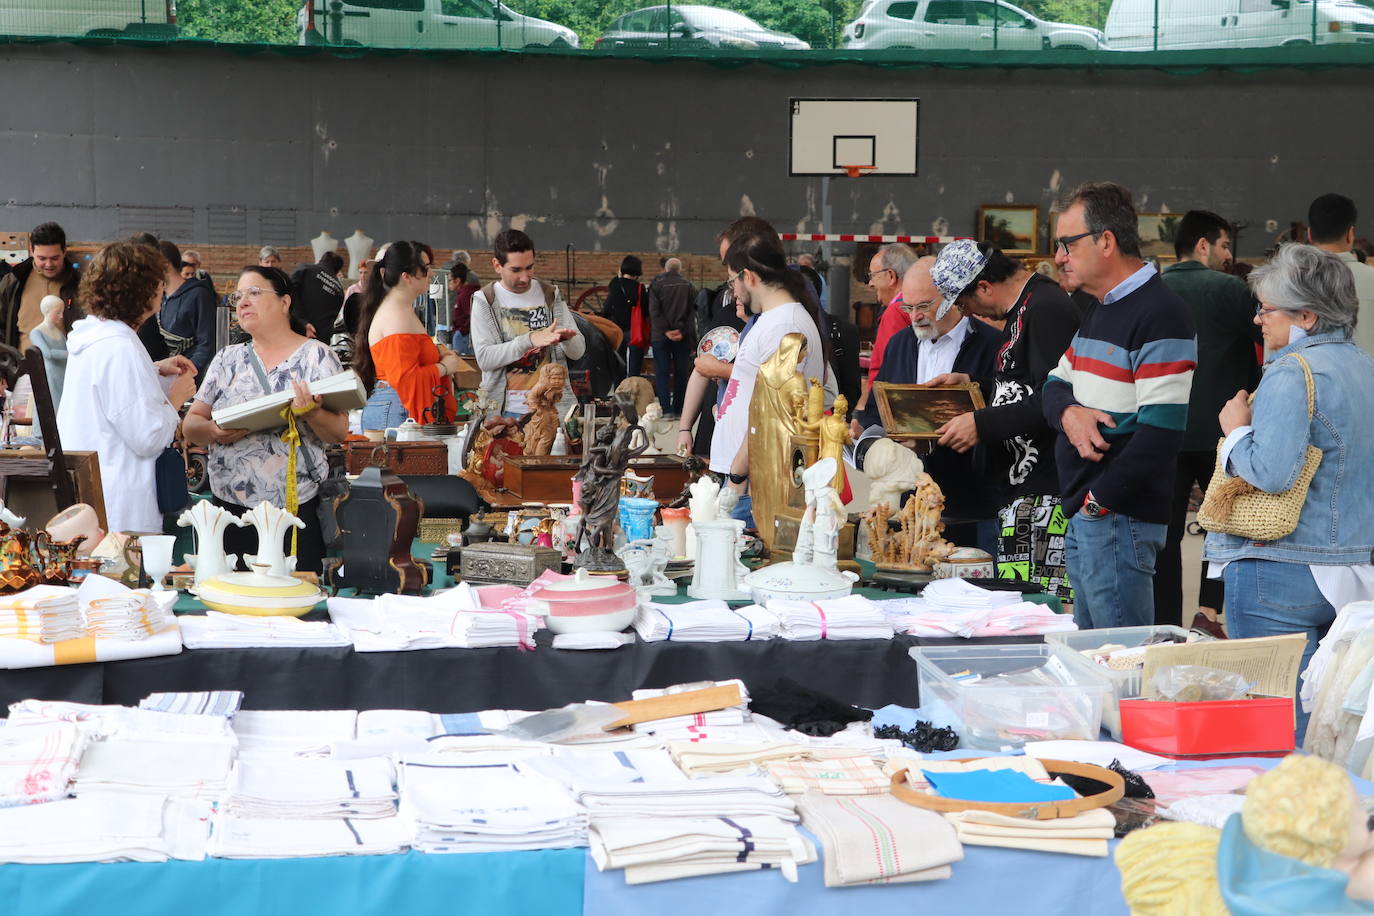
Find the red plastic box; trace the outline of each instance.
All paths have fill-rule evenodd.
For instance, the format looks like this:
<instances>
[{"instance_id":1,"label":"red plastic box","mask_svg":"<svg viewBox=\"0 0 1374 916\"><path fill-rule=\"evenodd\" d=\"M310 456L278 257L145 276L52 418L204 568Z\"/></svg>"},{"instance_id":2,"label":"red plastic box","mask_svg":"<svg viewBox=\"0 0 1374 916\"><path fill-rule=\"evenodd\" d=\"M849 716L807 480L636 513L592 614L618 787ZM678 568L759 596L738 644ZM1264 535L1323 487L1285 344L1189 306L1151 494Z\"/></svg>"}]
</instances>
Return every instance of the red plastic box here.
<instances>
[{"instance_id":1,"label":"red plastic box","mask_svg":"<svg viewBox=\"0 0 1374 916\"><path fill-rule=\"evenodd\" d=\"M1137 699L1120 700L1123 743L1135 748L1170 757L1257 756L1283 756L1294 750L1294 700L1286 697L1260 697L1243 700L1196 702L1172 702Z\"/></svg>"}]
</instances>

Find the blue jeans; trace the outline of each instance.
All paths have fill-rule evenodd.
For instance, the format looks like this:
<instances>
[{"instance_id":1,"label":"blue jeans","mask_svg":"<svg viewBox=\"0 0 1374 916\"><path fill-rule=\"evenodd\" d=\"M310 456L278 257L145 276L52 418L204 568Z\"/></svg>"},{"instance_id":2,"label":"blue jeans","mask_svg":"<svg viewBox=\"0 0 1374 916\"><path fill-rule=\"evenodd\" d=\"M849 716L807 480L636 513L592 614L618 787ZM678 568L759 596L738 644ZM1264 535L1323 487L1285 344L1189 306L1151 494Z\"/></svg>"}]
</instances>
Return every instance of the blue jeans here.
<instances>
[{"instance_id":1,"label":"blue jeans","mask_svg":"<svg viewBox=\"0 0 1374 916\"><path fill-rule=\"evenodd\" d=\"M1299 671L1305 670L1321 639L1336 616L1336 610L1320 592L1309 568L1303 564L1251 558L1231 561L1225 568L1226 628L1231 638L1248 638L1297 633L1305 634L1307 641ZM1297 737L1300 743L1305 733L1308 717L1297 704Z\"/></svg>"},{"instance_id":2,"label":"blue jeans","mask_svg":"<svg viewBox=\"0 0 1374 916\"><path fill-rule=\"evenodd\" d=\"M363 430L382 430L398 426L408 418L408 414L395 390L387 383L378 381L364 408L361 421Z\"/></svg>"},{"instance_id":3,"label":"blue jeans","mask_svg":"<svg viewBox=\"0 0 1374 916\"><path fill-rule=\"evenodd\" d=\"M653 341L652 346L655 370L655 387L661 409L665 416L677 416L681 414L686 387L693 368L693 358L694 344L689 340L673 341L665 339Z\"/></svg>"},{"instance_id":4,"label":"blue jeans","mask_svg":"<svg viewBox=\"0 0 1374 916\"><path fill-rule=\"evenodd\" d=\"M626 358L627 372L627 377L640 377L643 373L643 364L646 351L642 348L633 346L627 346L627 354Z\"/></svg>"},{"instance_id":5,"label":"blue jeans","mask_svg":"<svg viewBox=\"0 0 1374 916\"><path fill-rule=\"evenodd\" d=\"M1156 557L1166 538L1167 524L1145 522L1116 512L1101 518L1090 518L1077 511L1069 520L1065 540L1065 552L1069 578L1075 588L1074 619L1080 629L1152 625L1154 618L1153 581Z\"/></svg>"},{"instance_id":6,"label":"blue jeans","mask_svg":"<svg viewBox=\"0 0 1374 916\"><path fill-rule=\"evenodd\" d=\"M732 519L743 521L747 529L754 529L756 527L752 513L752 502L751 495L747 492L740 496L738 502L732 509L730 514Z\"/></svg>"}]
</instances>

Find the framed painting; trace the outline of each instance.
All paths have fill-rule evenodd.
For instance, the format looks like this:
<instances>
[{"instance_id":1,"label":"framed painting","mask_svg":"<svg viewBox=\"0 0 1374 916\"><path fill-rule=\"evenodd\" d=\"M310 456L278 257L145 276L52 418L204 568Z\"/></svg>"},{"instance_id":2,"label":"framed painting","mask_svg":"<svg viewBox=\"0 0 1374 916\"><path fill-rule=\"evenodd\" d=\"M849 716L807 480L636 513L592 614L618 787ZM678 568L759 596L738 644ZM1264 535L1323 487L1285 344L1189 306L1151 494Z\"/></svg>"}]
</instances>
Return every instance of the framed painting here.
<instances>
[{"instance_id":1,"label":"framed painting","mask_svg":"<svg viewBox=\"0 0 1374 916\"><path fill-rule=\"evenodd\" d=\"M1184 214L1150 212L1139 212L1137 216L1142 258L1175 259L1174 242L1178 226Z\"/></svg>"},{"instance_id":2,"label":"framed painting","mask_svg":"<svg viewBox=\"0 0 1374 916\"><path fill-rule=\"evenodd\" d=\"M955 386L937 386L876 382L873 389L879 412L887 437L898 440L938 440L937 430L947 422L957 416L986 406L978 384Z\"/></svg>"},{"instance_id":3,"label":"framed painting","mask_svg":"<svg viewBox=\"0 0 1374 916\"><path fill-rule=\"evenodd\" d=\"M1009 205L986 205L979 208L977 240L992 243L1006 254L1014 256L1031 255L1038 253L1039 226L1039 207L1034 205Z\"/></svg>"}]
</instances>

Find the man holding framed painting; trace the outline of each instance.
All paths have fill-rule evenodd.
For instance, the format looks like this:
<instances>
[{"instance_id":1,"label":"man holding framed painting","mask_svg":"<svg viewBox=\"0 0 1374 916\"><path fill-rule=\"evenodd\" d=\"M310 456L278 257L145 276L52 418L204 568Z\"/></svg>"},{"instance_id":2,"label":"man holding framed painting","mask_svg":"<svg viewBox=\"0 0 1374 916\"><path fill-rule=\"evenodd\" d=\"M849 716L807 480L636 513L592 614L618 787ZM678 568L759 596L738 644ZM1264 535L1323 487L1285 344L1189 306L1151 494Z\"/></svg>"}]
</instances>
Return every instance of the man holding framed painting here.
<instances>
[{"instance_id":1,"label":"man holding framed painting","mask_svg":"<svg viewBox=\"0 0 1374 916\"><path fill-rule=\"evenodd\" d=\"M1064 544L1067 523L1061 507L1054 454L1056 433L1044 420L1041 394L1045 381L1069 345L1079 325L1076 309L1066 293L1052 280L1027 269L1023 263L986 242L957 241L942 250L934 272L961 309L1004 323L991 372L979 378L953 372L931 379L931 385L958 385L977 382L989 405L956 417L939 428L939 444L964 453L980 444L987 446L985 479L996 493L1000 528L996 553L998 576L1039 583L1045 591L1071 602L1074 596L1065 567Z\"/></svg>"},{"instance_id":2,"label":"man holding framed painting","mask_svg":"<svg viewBox=\"0 0 1374 916\"><path fill-rule=\"evenodd\" d=\"M1090 311L1043 388L1044 419L1061 433L1055 449L1063 505L1075 512L1069 521L1065 544L1069 575L1075 588L1075 620L1081 628L1150 625L1154 618L1153 581L1156 557L1165 540L1175 464L1182 445L1197 351L1195 325L1186 305L1141 258L1137 218L1128 188L1102 181L1079 186L1057 222L1055 245L1056 266L1101 303Z\"/></svg>"}]
</instances>

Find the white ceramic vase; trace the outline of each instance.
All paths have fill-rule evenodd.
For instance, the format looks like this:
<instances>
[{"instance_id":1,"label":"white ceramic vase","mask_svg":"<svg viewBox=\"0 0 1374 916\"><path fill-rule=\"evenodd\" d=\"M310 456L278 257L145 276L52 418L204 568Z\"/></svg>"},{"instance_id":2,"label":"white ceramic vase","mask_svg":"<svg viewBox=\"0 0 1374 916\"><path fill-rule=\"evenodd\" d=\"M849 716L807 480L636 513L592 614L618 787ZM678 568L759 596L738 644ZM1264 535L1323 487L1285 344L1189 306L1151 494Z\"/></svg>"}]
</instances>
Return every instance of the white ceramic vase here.
<instances>
[{"instance_id":1,"label":"white ceramic vase","mask_svg":"<svg viewBox=\"0 0 1374 916\"><path fill-rule=\"evenodd\" d=\"M742 545L740 538L744 528L744 521L726 519L693 523L697 540L697 558L692 582L688 589L689 596L696 599L749 600L751 595L738 586Z\"/></svg>"},{"instance_id":2,"label":"white ceramic vase","mask_svg":"<svg viewBox=\"0 0 1374 916\"><path fill-rule=\"evenodd\" d=\"M182 513L176 523L181 527L191 527L194 531L197 552L186 556L195 571L194 582L198 587L203 581L230 572L237 560L237 555L226 556L223 543L224 533L230 525L242 526L242 522L235 518L229 511L206 500L200 500Z\"/></svg>"},{"instance_id":3,"label":"white ceramic vase","mask_svg":"<svg viewBox=\"0 0 1374 916\"><path fill-rule=\"evenodd\" d=\"M305 523L290 513L264 501L243 514L241 524L250 524L258 530L258 553L254 556L245 558L251 565L267 567L267 574L275 576L288 576L295 570L296 557L286 557L283 547L284 539L290 527L304 529Z\"/></svg>"}]
</instances>

